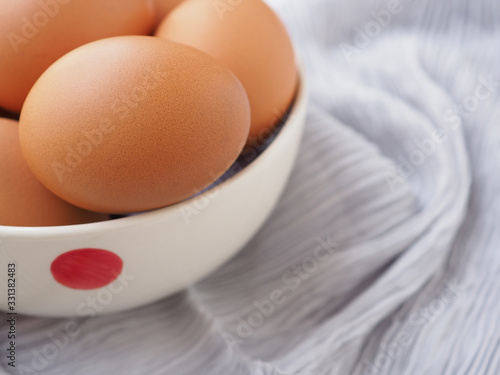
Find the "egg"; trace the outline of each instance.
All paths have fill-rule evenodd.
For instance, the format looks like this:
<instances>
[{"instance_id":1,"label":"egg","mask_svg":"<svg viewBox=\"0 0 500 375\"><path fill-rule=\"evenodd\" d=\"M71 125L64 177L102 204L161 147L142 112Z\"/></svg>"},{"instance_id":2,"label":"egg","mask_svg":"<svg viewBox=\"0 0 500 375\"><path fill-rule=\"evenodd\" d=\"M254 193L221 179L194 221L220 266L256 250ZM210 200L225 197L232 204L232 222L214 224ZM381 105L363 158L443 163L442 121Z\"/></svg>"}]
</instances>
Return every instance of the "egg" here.
<instances>
[{"instance_id":1,"label":"egg","mask_svg":"<svg viewBox=\"0 0 500 375\"><path fill-rule=\"evenodd\" d=\"M298 79L292 44L286 29L278 17L270 7L260 0L188 0L183 2L172 11L159 26L155 35L162 38L186 44L202 50L215 58L231 69L241 81L247 92L250 103L252 116L249 143L268 137L270 131L286 112L294 98Z\"/></svg>"},{"instance_id":2,"label":"egg","mask_svg":"<svg viewBox=\"0 0 500 375\"><path fill-rule=\"evenodd\" d=\"M22 147L27 161L36 176L55 194L73 204L94 211L114 213L138 212L165 206L190 197L209 185L225 172L236 159L244 146L250 126L250 109L247 95L242 85L230 70L206 54L191 47L149 36L126 36L100 40L81 47L64 56L49 68L36 83L27 98L20 117L20 134Z\"/></svg>"},{"instance_id":3,"label":"egg","mask_svg":"<svg viewBox=\"0 0 500 375\"><path fill-rule=\"evenodd\" d=\"M163 19L164 19L167 14L184 0L154 0L155 6L156 20L158 25Z\"/></svg>"},{"instance_id":4,"label":"egg","mask_svg":"<svg viewBox=\"0 0 500 375\"><path fill-rule=\"evenodd\" d=\"M152 0L16 0L14 1L2 1L0 17L0 68L0 107L19 113L29 91L39 76L57 59L73 49L89 42L108 37L121 35L146 34L151 32L155 22L154 9Z\"/></svg>"},{"instance_id":5,"label":"egg","mask_svg":"<svg viewBox=\"0 0 500 375\"><path fill-rule=\"evenodd\" d=\"M0 118L0 225L15 226L50 226L78 224L107 220L108 215L87 211L72 205L60 199L44 187L31 172L23 156L20 145L18 123L13 120Z\"/></svg>"}]
</instances>

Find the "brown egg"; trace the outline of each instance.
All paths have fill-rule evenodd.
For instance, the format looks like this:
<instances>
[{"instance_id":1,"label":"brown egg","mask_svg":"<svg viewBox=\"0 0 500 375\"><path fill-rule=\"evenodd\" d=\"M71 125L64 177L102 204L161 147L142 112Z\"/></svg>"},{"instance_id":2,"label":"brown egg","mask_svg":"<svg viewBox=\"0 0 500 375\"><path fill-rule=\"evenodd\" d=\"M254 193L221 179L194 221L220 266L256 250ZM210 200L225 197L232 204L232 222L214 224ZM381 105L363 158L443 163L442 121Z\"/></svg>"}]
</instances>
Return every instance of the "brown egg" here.
<instances>
[{"instance_id":1,"label":"brown egg","mask_svg":"<svg viewBox=\"0 0 500 375\"><path fill-rule=\"evenodd\" d=\"M0 107L19 113L29 91L39 76L57 59L73 49L89 42L108 37L121 35L148 34L152 30L154 23L154 11L152 0L46 0L40 1L28 0L2 1L0 17L0 68Z\"/></svg>"},{"instance_id":2,"label":"brown egg","mask_svg":"<svg viewBox=\"0 0 500 375\"><path fill-rule=\"evenodd\" d=\"M143 211L160 207L185 199L209 185L229 168L241 151L248 134L250 123L250 108L244 88L230 70L206 54L191 47L148 36L130 36L105 39L85 45L71 52L52 65L39 79L30 93L21 114L20 125L21 144L28 163L36 175L49 189L62 198L80 207L101 212L119 213Z\"/></svg>"},{"instance_id":3,"label":"brown egg","mask_svg":"<svg viewBox=\"0 0 500 375\"><path fill-rule=\"evenodd\" d=\"M155 34L159 37L190 45L209 54L230 68L241 81L247 92L250 102L252 120L250 134L251 140L258 139L278 122L290 105L294 97L297 84L297 74L292 45L285 27L274 12L262 0L187 0L174 9L161 24Z\"/></svg>"},{"instance_id":4,"label":"brown egg","mask_svg":"<svg viewBox=\"0 0 500 375\"><path fill-rule=\"evenodd\" d=\"M17 121L0 118L0 225L17 226L50 226L78 224L107 220L108 215L87 211L72 205L62 200L45 188L31 172L22 154L19 139L18 125Z\"/></svg>"},{"instance_id":5,"label":"brown egg","mask_svg":"<svg viewBox=\"0 0 500 375\"><path fill-rule=\"evenodd\" d=\"M172 9L173 10L178 4L185 0L154 0L155 5L156 21L158 25Z\"/></svg>"}]
</instances>

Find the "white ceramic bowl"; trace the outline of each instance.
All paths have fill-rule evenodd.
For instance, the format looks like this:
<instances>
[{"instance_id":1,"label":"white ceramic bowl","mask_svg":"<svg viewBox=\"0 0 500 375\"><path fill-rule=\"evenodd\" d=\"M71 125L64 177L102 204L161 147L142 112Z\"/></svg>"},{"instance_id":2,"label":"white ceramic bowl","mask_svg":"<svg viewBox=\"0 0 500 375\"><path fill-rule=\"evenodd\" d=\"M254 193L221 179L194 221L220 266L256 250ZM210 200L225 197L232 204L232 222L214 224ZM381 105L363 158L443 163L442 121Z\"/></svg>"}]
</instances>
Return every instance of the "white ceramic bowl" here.
<instances>
[{"instance_id":1,"label":"white ceramic bowl","mask_svg":"<svg viewBox=\"0 0 500 375\"><path fill-rule=\"evenodd\" d=\"M58 317L71 316L91 317L97 314L117 312L149 303L177 292L193 284L220 266L243 247L255 234L269 216L285 186L293 166L299 145L306 114L306 90L302 77L296 99L289 116L278 135L256 160L225 182L197 196L174 205L134 216L90 224L53 227L16 227L0 226L0 310L7 311L12 305L16 312L33 315ZM15 275L8 272L9 264L15 264ZM9 282L11 299L7 294Z\"/></svg>"}]
</instances>

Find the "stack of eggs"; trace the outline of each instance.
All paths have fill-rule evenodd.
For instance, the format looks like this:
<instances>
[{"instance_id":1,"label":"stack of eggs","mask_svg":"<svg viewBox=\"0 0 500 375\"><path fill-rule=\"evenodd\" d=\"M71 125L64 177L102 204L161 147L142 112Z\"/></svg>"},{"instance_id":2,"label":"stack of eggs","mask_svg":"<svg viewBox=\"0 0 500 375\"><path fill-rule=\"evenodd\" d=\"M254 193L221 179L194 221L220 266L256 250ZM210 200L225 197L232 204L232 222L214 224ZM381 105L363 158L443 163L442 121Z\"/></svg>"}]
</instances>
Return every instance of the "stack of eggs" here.
<instances>
[{"instance_id":1,"label":"stack of eggs","mask_svg":"<svg viewBox=\"0 0 500 375\"><path fill-rule=\"evenodd\" d=\"M162 207L184 200L212 184L234 163L243 150L259 142L260 135L273 129L290 106L296 92L297 74L291 42L283 25L273 11L260 0L17 0L2 3L0 13L0 66L0 118L0 129L0 225L21 226L43 226L76 224L106 220L110 214L134 213Z\"/></svg>"}]
</instances>

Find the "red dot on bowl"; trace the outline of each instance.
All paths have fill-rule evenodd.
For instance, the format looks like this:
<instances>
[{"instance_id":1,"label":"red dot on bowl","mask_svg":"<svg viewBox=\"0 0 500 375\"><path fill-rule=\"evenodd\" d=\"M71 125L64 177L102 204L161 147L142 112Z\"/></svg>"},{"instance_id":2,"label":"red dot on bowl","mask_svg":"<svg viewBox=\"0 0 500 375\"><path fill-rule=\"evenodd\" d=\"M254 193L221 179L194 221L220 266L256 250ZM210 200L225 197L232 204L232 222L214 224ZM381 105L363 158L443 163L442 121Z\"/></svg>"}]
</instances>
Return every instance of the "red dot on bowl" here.
<instances>
[{"instance_id":1,"label":"red dot on bowl","mask_svg":"<svg viewBox=\"0 0 500 375\"><path fill-rule=\"evenodd\" d=\"M108 285L118 277L122 270L123 266L123 262L121 258L111 251L99 249L88 248L86 249L78 249L69 251L58 256L52 263L51 268L51 272L55 280L61 284L69 288L86 290L99 288Z\"/></svg>"}]
</instances>

